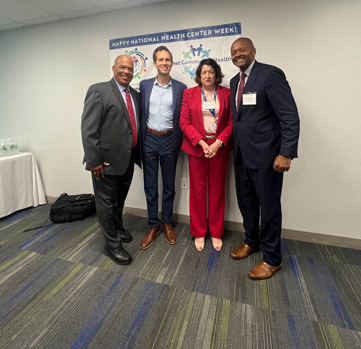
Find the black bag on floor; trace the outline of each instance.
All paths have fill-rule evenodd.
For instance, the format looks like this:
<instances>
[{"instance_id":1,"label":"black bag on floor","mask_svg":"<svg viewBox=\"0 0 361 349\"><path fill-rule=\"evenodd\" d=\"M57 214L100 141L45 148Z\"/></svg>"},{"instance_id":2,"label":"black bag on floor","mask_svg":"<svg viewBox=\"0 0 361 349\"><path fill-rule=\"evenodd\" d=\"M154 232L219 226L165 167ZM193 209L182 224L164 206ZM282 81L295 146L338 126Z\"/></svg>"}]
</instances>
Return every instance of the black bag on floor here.
<instances>
[{"instance_id":1,"label":"black bag on floor","mask_svg":"<svg viewBox=\"0 0 361 349\"><path fill-rule=\"evenodd\" d=\"M81 220L88 216L94 215L96 211L95 204L95 199L93 194L89 194L69 195L66 193L62 193L51 206L50 211L50 218L52 222L57 223L72 222L76 220Z\"/></svg>"}]
</instances>

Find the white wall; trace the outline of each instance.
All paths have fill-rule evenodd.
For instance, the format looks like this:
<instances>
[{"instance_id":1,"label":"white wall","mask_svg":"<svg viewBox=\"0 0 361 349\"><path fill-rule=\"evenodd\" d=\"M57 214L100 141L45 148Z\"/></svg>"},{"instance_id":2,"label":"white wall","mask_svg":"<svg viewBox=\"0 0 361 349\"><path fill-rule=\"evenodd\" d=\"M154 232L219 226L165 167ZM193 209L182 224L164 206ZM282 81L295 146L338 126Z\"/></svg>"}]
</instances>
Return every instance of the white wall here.
<instances>
[{"instance_id":1,"label":"white wall","mask_svg":"<svg viewBox=\"0 0 361 349\"><path fill-rule=\"evenodd\" d=\"M242 35L252 38L257 49L257 60L276 65L285 71L299 108L301 120L300 158L293 161L291 171L285 175L283 196L284 228L346 237L361 238L361 145L361 103L359 82L361 75L360 46L361 26L359 18L361 2L349 0L345 2L334 0L287 1L195 0L161 4L8 31L0 33L0 137L23 136L23 151L32 151L37 157L47 196L56 196L63 192L75 193L92 191L89 173L83 170L80 134L80 119L86 90L91 83L109 80L109 39L140 34L235 22L242 22ZM182 153L178 165L175 213L188 214L188 191L180 188L180 177L188 177L186 156ZM142 172L137 168L126 205L130 207L145 208ZM241 218L235 196L234 176L231 169L228 176L226 220L240 222Z\"/></svg>"}]
</instances>

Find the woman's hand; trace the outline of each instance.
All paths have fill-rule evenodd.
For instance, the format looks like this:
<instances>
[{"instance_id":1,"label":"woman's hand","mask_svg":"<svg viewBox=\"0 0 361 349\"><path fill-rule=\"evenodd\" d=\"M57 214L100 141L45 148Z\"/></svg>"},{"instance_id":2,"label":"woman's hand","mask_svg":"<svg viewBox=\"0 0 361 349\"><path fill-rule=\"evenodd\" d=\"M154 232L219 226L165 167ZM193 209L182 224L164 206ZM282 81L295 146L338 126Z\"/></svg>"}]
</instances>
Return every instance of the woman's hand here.
<instances>
[{"instance_id":1,"label":"woman's hand","mask_svg":"<svg viewBox=\"0 0 361 349\"><path fill-rule=\"evenodd\" d=\"M210 158L214 157L217 153L219 149L222 145L220 141L216 140L214 143L209 146L210 150L209 158Z\"/></svg>"},{"instance_id":2,"label":"woman's hand","mask_svg":"<svg viewBox=\"0 0 361 349\"><path fill-rule=\"evenodd\" d=\"M212 152L210 146L202 139L197 143L202 147L204 155L206 158L210 158L210 156Z\"/></svg>"}]
</instances>

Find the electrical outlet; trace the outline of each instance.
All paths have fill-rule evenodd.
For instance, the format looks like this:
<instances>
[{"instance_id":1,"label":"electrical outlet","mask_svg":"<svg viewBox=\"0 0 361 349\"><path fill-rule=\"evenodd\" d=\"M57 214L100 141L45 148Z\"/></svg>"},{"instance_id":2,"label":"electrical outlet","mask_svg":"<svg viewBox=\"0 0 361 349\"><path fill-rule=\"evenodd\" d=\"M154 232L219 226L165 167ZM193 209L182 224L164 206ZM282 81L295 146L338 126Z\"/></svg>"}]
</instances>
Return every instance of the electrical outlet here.
<instances>
[{"instance_id":1,"label":"electrical outlet","mask_svg":"<svg viewBox=\"0 0 361 349\"><path fill-rule=\"evenodd\" d=\"M184 189L188 189L188 179L186 178L181 178L181 188Z\"/></svg>"}]
</instances>

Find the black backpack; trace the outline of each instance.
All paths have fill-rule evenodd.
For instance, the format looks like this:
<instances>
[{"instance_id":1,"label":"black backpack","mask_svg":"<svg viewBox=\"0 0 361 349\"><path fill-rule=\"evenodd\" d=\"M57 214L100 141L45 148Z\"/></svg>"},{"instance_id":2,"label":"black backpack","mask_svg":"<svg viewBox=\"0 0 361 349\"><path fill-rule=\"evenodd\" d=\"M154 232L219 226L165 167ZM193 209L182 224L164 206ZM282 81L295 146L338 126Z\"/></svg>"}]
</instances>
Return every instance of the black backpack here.
<instances>
[{"instance_id":1,"label":"black backpack","mask_svg":"<svg viewBox=\"0 0 361 349\"><path fill-rule=\"evenodd\" d=\"M69 195L66 193L62 193L51 206L50 211L50 218L52 222L57 223L72 222L76 220L80 220L92 215L96 212L94 194L87 194Z\"/></svg>"}]
</instances>

